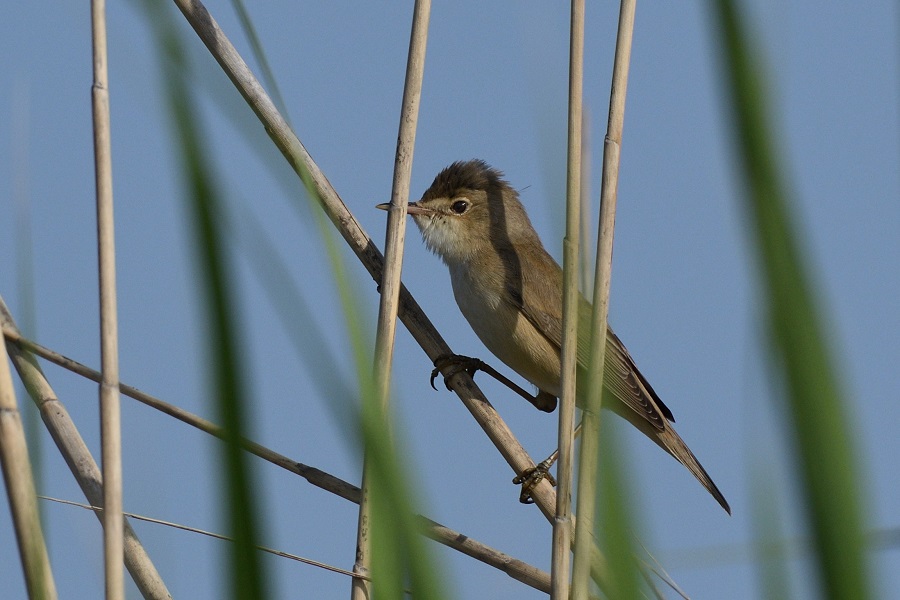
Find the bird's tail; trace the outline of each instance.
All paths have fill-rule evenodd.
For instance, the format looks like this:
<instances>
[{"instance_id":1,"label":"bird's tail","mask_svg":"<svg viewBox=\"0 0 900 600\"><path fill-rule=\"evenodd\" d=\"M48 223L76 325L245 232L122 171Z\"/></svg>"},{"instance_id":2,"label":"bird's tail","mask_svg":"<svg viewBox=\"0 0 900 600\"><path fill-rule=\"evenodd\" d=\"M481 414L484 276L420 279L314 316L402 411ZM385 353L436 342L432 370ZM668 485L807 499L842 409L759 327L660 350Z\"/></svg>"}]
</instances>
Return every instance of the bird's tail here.
<instances>
[{"instance_id":1,"label":"bird's tail","mask_svg":"<svg viewBox=\"0 0 900 600\"><path fill-rule=\"evenodd\" d=\"M674 429L670 423L664 422L662 430L653 427L647 420L642 418L632 411L627 410L616 411L687 468L716 500L729 515L731 514L730 506L725 498L704 468L690 449Z\"/></svg>"}]
</instances>

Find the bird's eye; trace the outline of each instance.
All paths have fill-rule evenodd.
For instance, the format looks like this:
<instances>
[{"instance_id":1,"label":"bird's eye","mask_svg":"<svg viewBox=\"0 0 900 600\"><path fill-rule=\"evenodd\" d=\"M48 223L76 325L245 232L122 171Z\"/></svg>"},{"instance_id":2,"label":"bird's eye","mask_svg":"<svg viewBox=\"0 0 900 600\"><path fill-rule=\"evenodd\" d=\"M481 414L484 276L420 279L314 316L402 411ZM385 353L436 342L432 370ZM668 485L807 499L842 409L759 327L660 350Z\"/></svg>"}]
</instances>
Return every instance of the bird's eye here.
<instances>
[{"instance_id":1,"label":"bird's eye","mask_svg":"<svg viewBox=\"0 0 900 600\"><path fill-rule=\"evenodd\" d=\"M462 214L468 209L469 205L468 201L462 200L457 200L451 205L451 209L454 213L458 214Z\"/></svg>"}]
</instances>

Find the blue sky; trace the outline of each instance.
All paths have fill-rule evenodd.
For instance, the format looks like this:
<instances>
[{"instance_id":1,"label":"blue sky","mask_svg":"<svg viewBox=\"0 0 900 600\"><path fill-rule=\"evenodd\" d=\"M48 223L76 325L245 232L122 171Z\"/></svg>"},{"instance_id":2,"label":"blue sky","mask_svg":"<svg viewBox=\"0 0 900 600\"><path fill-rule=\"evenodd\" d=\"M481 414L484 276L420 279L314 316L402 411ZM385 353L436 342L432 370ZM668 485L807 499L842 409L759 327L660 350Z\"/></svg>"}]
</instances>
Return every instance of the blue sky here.
<instances>
[{"instance_id":1,"label":"blue sky","mask_svg":"<svg viewBox=\"0 0 900 600\"><path fill-rule=\"evenodd\" d=\"M788 538L806 535L781 412L781 392L765 356L755 266L723 104L715 42L705 3L644 3L638 6L622 154L610 321L675 417L680 432L731 502L735 516L727 517L685 470L637 434L623 429L643 540L692 598L759 598L761 593L749 554L754 493L774 497ZM896 426L900 416L900 317L895 304L900 292L900 61L897 6L886 1L855 5L745 2L764 52L781 155L796 203L791 207L826 315L829 339L842 377L863 470L869 525L881 529L900 526ZM90 29L87 3L20 4L0 25L0 245L0 293L21 321L24 291L16 275L21 196L27 198L32 230L36 337L44 344L91 366L99 365L90 103ZM480 157L507 173L551 253L560 258L564 202L568 12L563 4L438 2L433 8L412 184L414 200L451 161ZM310 382L248 257L242 220L259 220L333 341L337 373L352 373L337 297L311 213L285 163L206 51L185 26L210 156L216 161L224 200L238 217L231 246L252 408L251 437L287 455L356 483L361 469L349 428ZM208 418L215 414L206 389L203 316L183 194L156 54L138 2L108 5L121 367L123 381ZM372 239L382 241L386 215L372 206L389 198L412 4L270 2L249 7L300 138ZM402 328L395 353L395 405L422 496L422 511L435 520L542 568L549 568L550 527L536 509L518 504L511 472L453 394L428 388L429 361ZM123 397L125 508L130 511L219 531L217 441ZM253 461L261 503L267 512L264 544L342 567L352 567L357 508L261 461ZM98 598L102 593L101 534L95 517L76 508L46 504L46 527L57 584L67 598ZM152 525L135 525L175 597L221 598L224 543ZM403 280L456 352L490 358L455 307L445 268L409 230ZM591 123L593 200L596 207L617 6L588 6L585 95ZM556 422L482 375L477 380L533 457L541 457L555 446ZM489 568L437 547L456 598L542 598ZM266 559L278 598L346 598L350 582L341 576L281 560ZM94 452L100 453L95 385L48 365L46 374ZM83 500L46 432L43 489L50 496ZM0 577L10 598L25 597L8 518L0 515ZM900 556L896 547L871 554L881 591L900 588ZM374 337L375 285L347 251L350 276ZM257 73L229 2L210 2L207 6ZM817 597L810 564L800 552L789 561L796 598Z\"/></svg>"}]
</instances>

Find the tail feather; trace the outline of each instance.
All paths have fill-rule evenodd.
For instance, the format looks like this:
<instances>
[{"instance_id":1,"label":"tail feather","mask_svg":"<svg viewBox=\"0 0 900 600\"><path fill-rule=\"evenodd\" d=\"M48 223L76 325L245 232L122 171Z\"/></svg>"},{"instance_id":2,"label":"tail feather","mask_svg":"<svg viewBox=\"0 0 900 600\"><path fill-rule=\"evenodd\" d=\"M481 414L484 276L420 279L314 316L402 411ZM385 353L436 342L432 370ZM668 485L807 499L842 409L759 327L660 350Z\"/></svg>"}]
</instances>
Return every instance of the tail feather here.
<instances>
[{"instance_id":1,"label":"tail feather","mask_svg":"<svg viewBox=\"0 0 900 600\"><path fill-rule=\"evenodd\" d=\"M669 423L663 432L656 432L657 435L653 437L654 441L688 469L716 500L725 511L730 515L731 511L729 504L711 478L690 449L671 426Z\"/></svg>"},{"instance_id":2,"label":"tail feather","mask_svg":"<svg viewBox=\"0 0 900 600\"><path fill-rule=\"evenodd\" d=\"M729 515L731 514L730 505L704 468L690 449L674 429L670 423L665 422L662 430L652 427L648 421L618 402L614 402L610 408L628 421L688 469Z\"/></svg>"}]
</instances>

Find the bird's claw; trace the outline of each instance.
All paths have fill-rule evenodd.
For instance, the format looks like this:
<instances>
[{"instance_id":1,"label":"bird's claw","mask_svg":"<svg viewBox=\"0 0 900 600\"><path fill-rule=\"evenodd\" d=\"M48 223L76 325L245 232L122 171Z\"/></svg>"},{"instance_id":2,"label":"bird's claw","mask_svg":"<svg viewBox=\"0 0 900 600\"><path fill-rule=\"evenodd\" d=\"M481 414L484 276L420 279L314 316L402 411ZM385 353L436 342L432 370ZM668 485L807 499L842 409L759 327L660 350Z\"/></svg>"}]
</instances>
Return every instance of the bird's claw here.
<instances>
[{"instance_id":1,"label":"bird's claw","mask_svg":"<svg viewBox=\"0 0 900 600\"><path fill-rule=\"evenodd\" d=\"M432 371L430 377L430 384L432 388L436 391L437 391L437 389L434 383L436 378L440 372L439 368L435 367Z\"/></svg>"},{"instance_id":2,"label":"bird's claw","mask_svg":"<svg viewBox=\"0 0 900 600\"><path fill-rule=\"evenodd\" d=\"M445 385L448 390L452 389L449 383L450 379L459 372L464 371L468 372L470 376L474 376L475 372L484 367L484 363L479 359L457 354L444 354L436 358L434 362L435 367L432 371L430 378L431 387L436 390L435 380L444 368L451 367L444 375L444 381Z\"/></svg>"},{"instance_id":3,"label":"bird's claw","mask_svg":"<svg viewBox=\"0 0 900 600\"><path fill-rule=\"evenodd\" d=\"M557 483L555 479L549 472L550 465L547 461L543 461L535 467L526 470L520 475L512 479L513 483L517 485L521 484L522 488L520 494L519 501L524 504L533 504L535 501L532 495L532 491L545 477L551 485L555 487Z\"/></svg>"}]
</instances>

